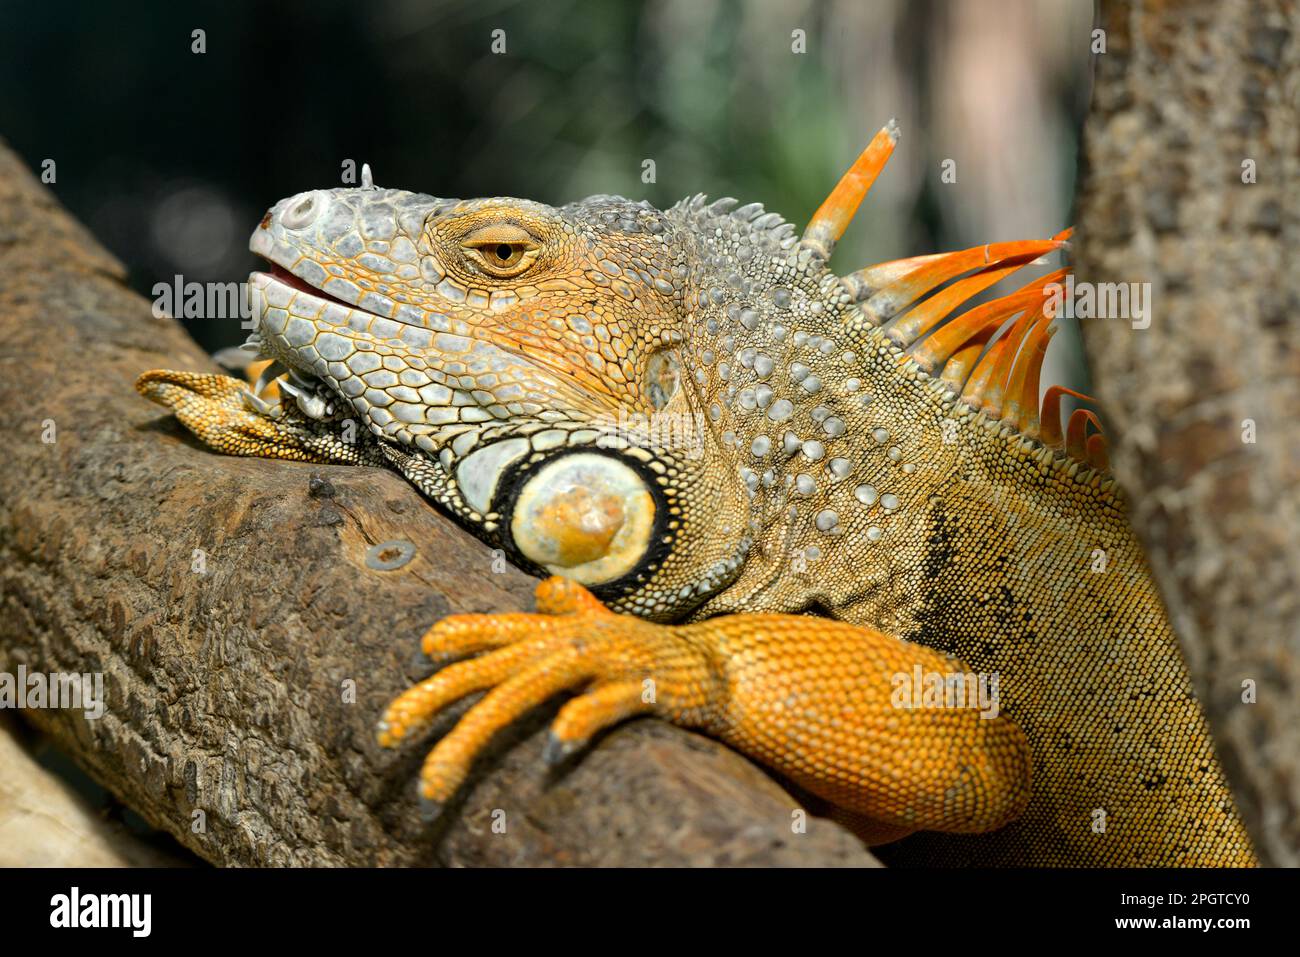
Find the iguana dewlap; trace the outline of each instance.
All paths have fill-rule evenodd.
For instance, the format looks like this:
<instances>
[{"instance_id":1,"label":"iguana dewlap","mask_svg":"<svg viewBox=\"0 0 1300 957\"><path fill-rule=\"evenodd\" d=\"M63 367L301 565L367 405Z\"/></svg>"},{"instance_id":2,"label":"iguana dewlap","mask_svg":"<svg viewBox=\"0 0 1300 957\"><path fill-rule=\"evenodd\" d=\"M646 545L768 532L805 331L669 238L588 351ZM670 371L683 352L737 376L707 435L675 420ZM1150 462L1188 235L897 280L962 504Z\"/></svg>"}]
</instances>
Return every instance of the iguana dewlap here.
<instances>
[{"instance_id":1,"label":"iguana dewlap","mask_svg":"<svg viewBox=\"0 0 1300 957\"><path fill-rule=\"evenodd\" d=\"M774 213L697 196L666 210L605 195L557 208L509 197L460 201L371 187L309 191L276 203L255 231L250 246L273 266L251 276L255 356L273 360L279 400L228 377L154 370L137 384L210 446L226 453L393 466L485 542L548 579L538 588L539 613L448 617L423 638L431 657L459 659L393 702L380 728L386 745L412 738L443 707L476 691L489 691L431 751L420 779L424 797L442 803L464 780L475 755L501 726L558 692L576 692L554 719L551 755L562 756L628 715L651 714L716 735L829 803L871 841L911 836L891 859L935 863L1230 865L1255 862L1173 634L1133 532L1091 413L1077 411L1062 434L1058 388L1039 406L1039 368L1052 330L1051 292L1066 270L960 314L962 302L1062 244L1066 235L891 262L841 277L826 268L834 246L894 146L893 124L876 137L800 236Z\"/></svg>"}]
</instances>

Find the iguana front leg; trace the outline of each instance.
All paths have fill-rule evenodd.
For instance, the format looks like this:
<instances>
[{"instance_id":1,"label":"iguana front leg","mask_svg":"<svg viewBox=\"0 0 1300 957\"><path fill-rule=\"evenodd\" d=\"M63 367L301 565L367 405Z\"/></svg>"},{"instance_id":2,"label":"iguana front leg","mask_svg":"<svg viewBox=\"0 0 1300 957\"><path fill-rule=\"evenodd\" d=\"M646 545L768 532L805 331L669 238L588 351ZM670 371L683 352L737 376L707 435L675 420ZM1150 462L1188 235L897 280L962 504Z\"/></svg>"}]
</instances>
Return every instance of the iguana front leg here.
<instances>
[{"instance_id":1,"label":"iguana front leg","mask_svg":"<svg viewBox=\"0 0 1300 957\"><path fill-rule=\"evenodd\" d=\"M465 780L473 761L495 733L527 711L564 691L582 691L562 706L552 726L547 758L553 762L585 745L599 731L635 714L651 714L713 735L835 805L861 817L858 830L870 840L893 839L919 829L973 834L999 828L1019 815L1029 799L1031 760L1026 738L1012 721L963 707L898 707L898 675L966 673L956 659L868 628L804 616L777 614L728 615L689 625L661 625L609 611L582 585L554 576L537 587L538 614L458 615L441 620L424 636L423 650L436 660L477 655L450 665L406 692L389 706L380 725L380 743L393 747L416 736L442 708L476 691L491 689L430 752L421 773L421 796L436 805L448 800Z\"/></svg>"}]
</instances>

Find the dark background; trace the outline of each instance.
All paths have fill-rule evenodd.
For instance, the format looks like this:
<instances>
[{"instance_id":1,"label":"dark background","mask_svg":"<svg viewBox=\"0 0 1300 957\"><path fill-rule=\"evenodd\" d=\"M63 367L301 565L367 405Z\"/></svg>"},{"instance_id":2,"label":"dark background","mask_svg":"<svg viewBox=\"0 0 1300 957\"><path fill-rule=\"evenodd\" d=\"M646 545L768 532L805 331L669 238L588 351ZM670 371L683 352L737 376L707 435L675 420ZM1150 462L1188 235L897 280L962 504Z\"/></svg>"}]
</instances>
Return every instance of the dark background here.
<instances>
[{"instance_id":1,"label":"dark background","mask_svg":"<svg viewBox=\"0 0 1300 957\"><path fill-rule=\"evenodd\" d=\"M128 267L134 287L147 296L156 282L241 280L256 264L245 243L264 210L277 199L306 189L339 185L343 161L371 164L378 184L445 196L516 195L556 204L607 191L665 206L696 192L758 200L801 226L874 132L894 115L904 129L901 145L835 257L839 273L885 259L979 243L1050 235L1069 222L1077 139L1090 88L1089 0L827 0L674 0L635 2L481 0L477 2L105 3L101 0L37 5L0 3L0 133L33 168L56 161L55 193ZM209 351L243 340L237 319L189 320L190 331ZM1079 379L1079 370L1059 366L1076 341L1059 335L1044 382ZM489 52L494 29L506 30L506 55ZM941 162L957 162L957 184L940 182ZM656 160L657 183L640 181L645 158ZM794 29L806 31L807 53L791 52ZM206 53L191 52L194 29L206 30Z\"/></svg>"}]
</instances>

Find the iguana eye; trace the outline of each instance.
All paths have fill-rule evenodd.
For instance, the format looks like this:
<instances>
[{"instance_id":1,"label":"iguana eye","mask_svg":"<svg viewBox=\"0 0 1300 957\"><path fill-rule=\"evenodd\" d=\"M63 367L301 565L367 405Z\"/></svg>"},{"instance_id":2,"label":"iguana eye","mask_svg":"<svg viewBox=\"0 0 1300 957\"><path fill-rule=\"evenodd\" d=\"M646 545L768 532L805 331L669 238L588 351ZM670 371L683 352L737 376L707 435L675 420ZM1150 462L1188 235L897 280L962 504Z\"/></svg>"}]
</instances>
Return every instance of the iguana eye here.
<instances>
[{"instance_id":1,"label":"iguana eye","mask_svg":"<svg viewBox=\"0 0 1300 957\"><path fill-rule=\"evenodd\" d=\"M461 241L462 248L471 262L493 277L506 278L520 274L532 265L539 252L539 243L525 230L512 224L496 224L474 230Z\"/></svg>"}]
</instances>

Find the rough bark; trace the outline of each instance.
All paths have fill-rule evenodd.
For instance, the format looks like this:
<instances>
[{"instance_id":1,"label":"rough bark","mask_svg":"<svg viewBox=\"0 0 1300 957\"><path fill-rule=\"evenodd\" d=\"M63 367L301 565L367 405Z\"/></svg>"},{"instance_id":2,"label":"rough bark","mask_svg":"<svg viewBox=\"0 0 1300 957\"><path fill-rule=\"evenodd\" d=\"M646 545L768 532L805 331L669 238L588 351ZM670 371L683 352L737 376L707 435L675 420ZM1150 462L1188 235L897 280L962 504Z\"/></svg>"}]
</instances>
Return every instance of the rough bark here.
<instances>
[{"instance_id":1,"label":"rough bark","mask_svg":"<svg viewBox=\"0 0 1300 957\"><path fill-rule=\"evenodd\" d=\"M418 636L429 623L450 612L529 608L532 579L494 563L487 549L439 516L403 479L387 471L219 457L196 445L171 418L133 393L134 376L151 367L203 369L211 365L174 321L153 319L149 305L123 283L123 271L0 144L0 335L5 343L0 393L0 671L103 672L108 710L96 721L75 710L31 710L26 714L129 806L210 861L222 864L873 864L873 859L849 833L825 820L810 820L806 833L791 833L796 802L756 766L714 742L649 719L624 725L571 765L548 774L540 760L546 714L537 714L496 747L463 796L433 825L421 823L413 785L424 748L383 751L374 743L373 724L389 698L431 670L418 656ZM416 558L395 572L371 571L363 560L369 545L400 539L417 544Z\"/></svg>"},{"instance_id":2,"label":"rough bark","mask_svg":"<svg viewBox=\"0 0 1300 957\"><path fill-rule=\"evenodd\" d=\"M1266 862L1300 865L1300 415L1300 273L1295 256L1300 234L1300 14L1291 0L1200 0L1176 3L1115 2L1102 4L1107 51L1098 57L1093 105L1085 136L1085 168L1079 207L1079 281L1151 283L1152 322L1145 330L1116 319L1084 321L1084 339L1112 436L1114 470L1131 495L1133 517L1180 635L1246 821ZM1242 702L1249 682L1257 688L1257 703ZM1250 160L1257 182L1242 180Z\"/></svg>"}]
</instances>

